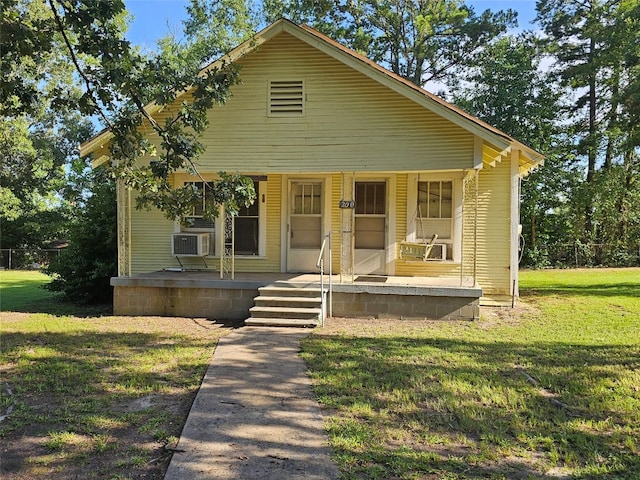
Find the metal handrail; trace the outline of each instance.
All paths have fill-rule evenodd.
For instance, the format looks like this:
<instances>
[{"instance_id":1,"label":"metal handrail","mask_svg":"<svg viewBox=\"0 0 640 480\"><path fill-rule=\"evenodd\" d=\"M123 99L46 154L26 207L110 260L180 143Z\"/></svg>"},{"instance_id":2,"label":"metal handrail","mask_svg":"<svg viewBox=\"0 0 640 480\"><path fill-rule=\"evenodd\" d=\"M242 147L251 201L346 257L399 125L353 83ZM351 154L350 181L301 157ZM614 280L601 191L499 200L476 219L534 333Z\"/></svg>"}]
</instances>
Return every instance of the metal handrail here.
<instances>
[{"instance_id":1,"label":"metal handrail","mask_svg":"<svg viewBox=\"0 0 640 480\"><path fill-rule=\"evenodd\" d=\"M321 326L324 326L324 320L326 309L325 301L324 278L324 258L325 248L328 242L329 266L329 317L332 317L332 262L331 239L331 231L328 234L324 236L317 262L316 263L316 267L320 269L322 307Z\"/></svg>"}]
</instances>

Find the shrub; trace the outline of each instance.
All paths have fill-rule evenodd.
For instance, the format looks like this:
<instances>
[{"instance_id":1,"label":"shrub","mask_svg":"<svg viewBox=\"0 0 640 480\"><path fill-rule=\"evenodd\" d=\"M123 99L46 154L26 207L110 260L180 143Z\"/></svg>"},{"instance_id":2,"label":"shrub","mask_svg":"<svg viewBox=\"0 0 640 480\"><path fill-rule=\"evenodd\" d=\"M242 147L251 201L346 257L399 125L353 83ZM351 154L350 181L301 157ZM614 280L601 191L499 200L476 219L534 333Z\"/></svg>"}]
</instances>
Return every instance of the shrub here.
<instances>
[{"instance_id":1,"label":"shrub","mask_svg":"<svg viewBox=\"0 0 640 480\"><path fill-rule=\"evenodd\" d=\"M117 273L117 263L116 197L114 181L101 174L96 174L93 184L93 193L79 209L76 219L70 227L68 248L50 263L44 272L53 277L52 282L46 285L47 289L63 293L64 298L79 303L100 303L112 301L113 291L109 279Z\"/></svg>"}]
</instances>

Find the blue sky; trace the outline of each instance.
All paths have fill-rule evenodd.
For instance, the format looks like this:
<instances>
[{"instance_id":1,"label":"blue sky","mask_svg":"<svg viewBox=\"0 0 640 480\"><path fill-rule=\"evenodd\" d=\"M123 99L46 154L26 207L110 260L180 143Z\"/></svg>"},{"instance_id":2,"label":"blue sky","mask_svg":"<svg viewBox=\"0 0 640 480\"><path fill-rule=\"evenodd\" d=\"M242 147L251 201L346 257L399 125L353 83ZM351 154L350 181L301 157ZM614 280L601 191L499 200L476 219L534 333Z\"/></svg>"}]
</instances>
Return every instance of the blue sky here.
<instances>
[{"instance_id":1,"label":"blue sky","mask_svg":"<svg viewBox=\"0 0 640 480\"><path fill-rule=\"evenodd\" d=\"M179 34L182 29L181 21L186 18L186 8L189 0L125 0L127 8L134 17L129 28L128 37L132 42L141 46L146 49L154 49L156 41L170 31ZM496 10L511 8L519 12L519 25L523 30L532 28L531 22L535 16L535 0L468 0L468 3L475 7L476 12L481 12L487 9Z\"/></svg>"}]
</instances>

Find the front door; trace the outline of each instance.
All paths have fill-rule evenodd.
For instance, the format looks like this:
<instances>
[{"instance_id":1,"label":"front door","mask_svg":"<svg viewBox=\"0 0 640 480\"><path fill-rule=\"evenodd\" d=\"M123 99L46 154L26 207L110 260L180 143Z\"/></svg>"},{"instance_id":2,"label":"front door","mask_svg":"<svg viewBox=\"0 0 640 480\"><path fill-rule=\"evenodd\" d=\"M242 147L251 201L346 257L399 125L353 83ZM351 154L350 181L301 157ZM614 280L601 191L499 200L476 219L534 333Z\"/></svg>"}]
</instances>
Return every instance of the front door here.
<instances>
[{"instance_id":1,"label":"front door","mask_svg":"<svg viewBox=\"0 0 640 480\"><path fill-rule=\"evenodd\" d=\"M287 268L288 272L313 272L318 271L316 265L322 242L323 185L321 181L301 181L290 182L289 221Z\"/></svg>"},{"instance_id":2,"label":"front door","mask_svg":"<svg viewBox=\"0 0 640 480\"><path fill-rule=\"evenodd\" d=\"M386 274L386 228L387 206L387 184L383 181L356 181L355 187L354 249L354 274Z\"/></svg>"}]
</instances>

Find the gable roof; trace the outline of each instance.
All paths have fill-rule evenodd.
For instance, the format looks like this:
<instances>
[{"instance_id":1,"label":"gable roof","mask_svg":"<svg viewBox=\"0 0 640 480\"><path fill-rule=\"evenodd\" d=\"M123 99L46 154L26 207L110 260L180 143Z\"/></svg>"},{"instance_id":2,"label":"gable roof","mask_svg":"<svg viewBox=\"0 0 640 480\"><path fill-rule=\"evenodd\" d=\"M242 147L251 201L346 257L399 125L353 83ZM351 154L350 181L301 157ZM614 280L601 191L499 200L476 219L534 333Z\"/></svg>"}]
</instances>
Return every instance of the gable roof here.
<instances>
[{"instance_id":1,"label":"gable roof","mask_svg":"<svg viewBox=\"0 0 640 480\"><path fill-rule=\"evenodd\" d=\"M525 174L542 163L543 158L541 154L498 129L484 122L437 96L377 64L366 57L346 47L307 25L298 25L286 19L280 19L231 51L226 55L200 70L200 75L213 68L219 67L224 62L234 62L284 31L291 35L389 88L479 137L485 141L482 151L482 161L493 166L497 162L507 158L511 151L516 149L520 152L519 159L520 174ZM80 155L85 156L102 149L114 135L106 128L80 146ZM152 101L144 108L152 115L162 108ZM105 155L93 161L95 166L105 162L107 157Z\"/></svg>"}]
</instances>

